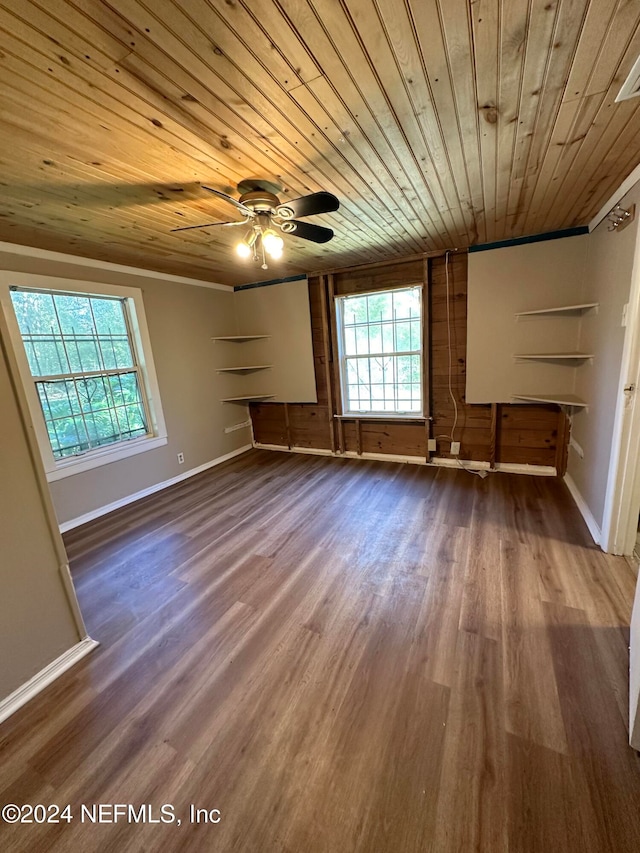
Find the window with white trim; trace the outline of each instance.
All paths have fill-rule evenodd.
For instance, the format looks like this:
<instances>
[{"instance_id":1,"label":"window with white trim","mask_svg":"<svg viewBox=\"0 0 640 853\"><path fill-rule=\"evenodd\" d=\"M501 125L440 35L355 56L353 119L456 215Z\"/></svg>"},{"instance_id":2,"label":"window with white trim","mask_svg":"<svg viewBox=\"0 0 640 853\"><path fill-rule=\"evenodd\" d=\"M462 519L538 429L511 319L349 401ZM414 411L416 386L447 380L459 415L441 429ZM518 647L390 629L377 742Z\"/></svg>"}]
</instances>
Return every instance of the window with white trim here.
<instances>
[{"instance_id":1,"label":"window with white trim","mask_svg":"<svg viewBox=\"0 0 640 853\"><path fill-rule=\"evenodd\" d=\"M140 291L136 289L51 279L58 287L39 286L45 277L3 273L2 301L14 345L14 349L49 480L56 479L159 446L167 442Z\"/></svg>"},{"instance_id":2,"label":"window with white trim","mask_svg":"<svg viewBox=\"0 0 640 853\"><path fill-rule=\"evenodd\" d=\"M336 296L336 314L338 331L343 413L376 416L423 416L422 383L423 360L422 353L422 286L412 286L363 294Z\"/></svg>"},{"instance_id":3,"label":"window with white trim","mask_svg":"<svg viewBox=\"0 0 640 853\"><path fill-rule=\"evenodd\" d=\"M115 297L62 293L13 287L11 291L12 302L55 459L79 455L100 447L150 434L148 410L130 329L126 300Z\"/></svg>"}]
</instances>

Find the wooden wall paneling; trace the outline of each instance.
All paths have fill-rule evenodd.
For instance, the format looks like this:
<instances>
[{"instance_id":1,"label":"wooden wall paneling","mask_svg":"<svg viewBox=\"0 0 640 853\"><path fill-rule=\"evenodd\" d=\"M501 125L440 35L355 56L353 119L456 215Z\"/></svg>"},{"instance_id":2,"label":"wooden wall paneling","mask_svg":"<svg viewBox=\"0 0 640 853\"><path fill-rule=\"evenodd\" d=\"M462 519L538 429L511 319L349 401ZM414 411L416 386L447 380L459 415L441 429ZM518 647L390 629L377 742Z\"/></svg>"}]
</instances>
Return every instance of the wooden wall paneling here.
<instances>
[{"instance_id":1,"label":"wooden wall paneling","mask_svg":"<svg viewBox=\"0 0 640 853\"><path fill-rule=\"evenodd\" d=\"M422 255L417 257L376 266L367 265L361 268L355 267L340 271L331 274L334 285L334 295L341 295L363 293L378 290L404 286L421 282L423 278L424 261Z\"/></svg>"},{"instance_id":2,"label":"wooden wall paneling","mask_svg":"<svg viewBox=\"0 0 640 853\"><path fill-rule=\"evenodd\" d=\"M425 435L425 460L428 461L430 457L429 442L431 435L431 401L430 376L431 372L430 321L430 278L429 274L430 266L429 260L426 256L423 260L422 307L422 349L423 353L422 374L422 394Z\"/></svg>"},{"instance_id":3,"label":"wooden wall paneling","mask_svg":"<svg viewBox=\"0 0 640 853\"><path fill-rule=\"evenodd\" d=\"M558 429L558 407L551 405L532 406L514 404L510 405L502 405L499 431L500 437L500 461L542 465L556 467L557 450L559 440Z\"/></svg>"},{"instance_id":4,"label":"wooden wall paneling","mask_svg":"<svg viewBox=\"0 0 640 853\"><path fill-rule=\"evenodd\" d=\"M490 456L489 461L491 470L495 469L497 460L498 428L498 404L494 402L491 406L490 444Z\"/></svg>"},{"instance_id":5,"label":"wooden wall paneling","mask_svg":"<svg viewBox=\"0 0 640 853\"><path fill-rule=\"evenodd\" d=\"M439 257L442 253L440 250L433 252L423 252L399 258L392 258L381 261L374 261L362 264L325 269L323 274L341 274L352 273L363 274L368 271L375 270L383 271L384 268L407 264L421 260L425 257ZM314 275L319 274L319 272L314 272L309 275Z\"/></svg>"},{"instance_id":6,"label":"wooden wall paneling","mask_svg":"<svg viewBox=\"0 0 640 853\"><path fill-rule=\"evenodd\" d=\"M334 415L339 415L343 413L340 377L340 361L337 343L338 339L335 300L336 291L334 275L330 273L327 277L327 297L329 313L328 318L328 329L331 358L331 373L329 380L332 385L332 391L333 405L331 413L332 420ZM344 437L344 430L342 422L339 418L337 422L338 442L338 450L342 454L345 450Z\"/></svg>"},{"instance_id":7,"label":"wooden wall paneling","mask_svg":"<svg viewBox=\"0 0 640 853\"><path fill-rule=\"evenodd\" d=\"M322 341L324 357L324 371L322 371L325 383L329 416L329 424L330 444L332 451L336 452L336 437L335 433L336 423L333 416L336 412L334 402L334 392L332 380L332 373L333 351L331 339L329 322L330 314L329 301L327 292L328 284L326 276L319 276L319 289L321 296L319 309L321 314L322 330Z\"/></svg>"},{"instance_id":8,"label":"wooden wall paneling","mask_svg":"<svg viewBox=\"0 0 640 853\"><path fill-rule=\"evenodd\" d=\"M338 443L338 453L344 453L347 448L346 444L345 427L345 422L341 419L337 419Z\"/></svg>"},{"instance_id":9,"label":"wooden wall paneling","mask_svg":"<svg viewBox=\"0 0 640 853\"><path fill-rule=\"evenodd\" d=\"M466 361L466 254L452 254L449 259L450 305L452 345L452 387L458 407L455 439L461 442L460 460L488 461L492 467L501 462L551 466L557 466L569 435L563 432L558 407L551 405L506 404L499 406L466 404L464 397ZM318 405L302 404L288 406L292 445L333 449L331 442L333 416L340 401L339 380L336 359L332 360L335 335L335 316L331 309L334 290L344 293L372 291L378 286L396 286L414 281L425 267L424 258L402 263L381 265L379 270L369 265L364 270L350 269L327 276L327 292L322 296L321 277L310 277L311 322L315 331L314 350L316 371L326 378L327 398L318 397ZM425 376L429 375L433 435L437 437L437 456L449 456L449 442L441 437L450 435L454 420L454 407L449 395L445 257L434 257L428 262L429 282L427 298L430 331ZM359 417L352 419L335 418L335 452L374 453L425 458L427 454L428 426L419 422L372 421ZM256 441L263 433L270 436L281 435L280 443L286 446L286 427L284 414L278 421L270 411L280 404L264 404L252 407L252 417L265 420L264 426L256 427Z\"/></svg>"},{"instance_id":10,"label":"wooden wall paneling","mask_svg":"<svg viewBox=\"0 0 640 853\"><path fill-rule=\"evenodd\" d=\"M327 404L329 389L327 377L328 365L328 358L325 352L324 317L323 309L324 297L322 292L323 284L320 277L312 277L308 278L309 286L310 312L312 334L312 343L316 380L317 404Z\"/></svg>"},{"instance_id":11,"label":"wooden wall paneling","mask_svg":"<svg viewBox=\"0 0 640 853\"><path fill-rule=\"evenodd\" d=\"M432 399L435 413L444 404L451 412L450 421L442 420L434 416L433 431L434 436L439 436L438 455L449 455L449 445L441 436L449 435L454 423L455 412L449 391L449 326L451 341L451 387L458 409L458 423L454 440L461 440L460 432L467 429L464 425L464 398L466 363L466 255L452 254L431 259L430 269L431 303L431 325L430 334L432 367L431 371ZM479 431L475 433L474 446L481 446L485 443ZM467 458L464 442L461 448L461 457ZM447 268L449 280L449 298L447 302ZM447 317L447 304L449 308L449 323Z\"/></svg>"},{"instance_id":12,"label":"wooden wall paneling","mask_svg":"<svg viewBox=\"0 0 640 853\"><path fill-rule=\"evenodd\" d=\"M252 403L249 407L250 415L252 420L254 437L255 441L260 444L269 444L287 446L286 424L284 418L284 404Z\"/></svg>"},{"instance_id":13,"label":"wooden wall paneling","mask_svg":"<svg viewBox=\"0 0 640 853\"><path fill-rule=\"evenodd\" d=\"M568 452L570 437L571 424L570 419L562 409L558 413L558 434L555 465L558 476L563 477L566 472L568 460Z\"/></svg>"},{"instance_id":14,"label":"wooden wall paneling","mask_svg":"<svg viewBox=\"0 0 640 853\"><path fill-rule=\"evenodd\" d=\"M322 406L311 404L289 404L289 412L292 446L297 447L324 449L331 449L329 434L329 425L331 418L327 406Z\"/></svg>"},{"instance_id":15,"label":"wooden wall paneling","mask_svg":"<svg viewBox=\"0 0 640 853\"><path fill-rule=\"evenodd\" d=\"M289 405L286 401L284 404L284 419L285 423L286 437L287 446L290 450L292 446L291 432L289 414Z\"/></svg>"},{"instance_id":16,"label":"wooden wall paneling","mask_svg":"<svg viewBox=\"0 0 640 853\"><path fill-rule=\"evenodd\" d=\"M419 457L425 457L424 436L424 429L422 423L400 423L377 421L362 421L361 426L361 445L363 453L382 453L392 455Z\"/></svg>"},{"instance_id":17,"label":"wooden wall paneling","mask_svg":"<svg viewBox=\"0 0 640 853\"><path fill-rule=\"evenodd\" d=\"M423 260L422 271L422 346L423 356L421 376L422 380L422 396L423 414L426 420L427 430L426 438L429 438L429 427L431 413L430 408L429 379L431 371L430 342L430 330L431 324L430 319L429 268L429 259L425 257Z\"/></svg>"},{"instance_id":18,"label":"wooden wall paneling","mask_svg":"<svg viewBox=\"0 0 640 853\"><path fill-rule=\"evenodd\" d=\"M491 408L490 404L477 404L479 405L467 406L458 411L458 420L462 428L490 429L491 417ZM447 396L438 401L438 405L434 407L433 414L434 424L437 422L440 426L452 424L454 417L454 410L447 393Z\"/></svg>"}]
</instances>

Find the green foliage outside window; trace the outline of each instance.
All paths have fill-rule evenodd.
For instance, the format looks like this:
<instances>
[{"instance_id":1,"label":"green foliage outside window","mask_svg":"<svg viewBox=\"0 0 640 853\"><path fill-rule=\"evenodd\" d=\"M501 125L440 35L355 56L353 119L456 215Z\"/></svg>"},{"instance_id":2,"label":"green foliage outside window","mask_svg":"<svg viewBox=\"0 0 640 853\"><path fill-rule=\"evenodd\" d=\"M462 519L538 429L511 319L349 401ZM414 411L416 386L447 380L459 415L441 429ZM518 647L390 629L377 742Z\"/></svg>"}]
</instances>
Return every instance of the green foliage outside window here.
<instances>
[{"instance_id":1,"label":"green foliage outside window","mask_svg":"<svg viewBox=\"0 0 640 853\"><path fill-rule=\"evenodd\" d=\"M140 381L127 323L125 303L120 299L17 289L10 294L43 413L54 457L58 459L83 453L95 448L148 434L147 416L141 394Z\"/></svg>"}]
</instances>

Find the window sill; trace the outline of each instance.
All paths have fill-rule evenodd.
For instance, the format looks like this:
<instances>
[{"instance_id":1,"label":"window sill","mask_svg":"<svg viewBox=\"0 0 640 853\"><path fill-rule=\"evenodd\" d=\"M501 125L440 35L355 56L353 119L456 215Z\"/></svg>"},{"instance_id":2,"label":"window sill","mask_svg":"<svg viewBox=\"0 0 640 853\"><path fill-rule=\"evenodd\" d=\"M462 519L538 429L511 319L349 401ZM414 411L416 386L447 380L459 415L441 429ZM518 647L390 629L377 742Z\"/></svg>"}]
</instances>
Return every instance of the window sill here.
<instances>
[{"instance_id":1,"label":"window sill","mask_svg":"<svg viewBox=\"0 0 640 853\"><path fill-rule=\"evenodd\" d=\"M388 413L389 414L367 413L353 413L349 414L335 414L333 417L338 420L346 420L351 421L358 420L362 421L369 420L374 420L390 422L394 422L398 421L423 423L431 418L421 415L408 415Z\"/></svg>"},{"instance_id":2,"label":"window sill","mask_svg":"<svg viewBox=\"0 0 640 853\"><path fill-rule=\"evenodd\" d=\"M46 472L46 477L49 482L60 480L128 457L154 449L167 444L168 440L167 435L148 437L139 439L77 457L72 457L69 461L59 462L55 469Z\"/></svg>"}]
</instances>

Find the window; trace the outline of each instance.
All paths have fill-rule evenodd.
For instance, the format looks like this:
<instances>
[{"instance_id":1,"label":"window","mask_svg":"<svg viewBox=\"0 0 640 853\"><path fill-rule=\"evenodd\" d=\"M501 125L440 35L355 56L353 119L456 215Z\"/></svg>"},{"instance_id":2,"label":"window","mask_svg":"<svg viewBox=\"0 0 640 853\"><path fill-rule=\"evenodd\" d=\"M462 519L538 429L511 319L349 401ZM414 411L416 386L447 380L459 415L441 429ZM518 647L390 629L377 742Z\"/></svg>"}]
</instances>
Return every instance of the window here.
<instances>
[{"instance_id":1,"label":"window","mask_svg":"<svg viewBox=\"0 0 640 853\"><path fill-rule=\"evenodd\" d=\"M15 353L49 479L56 479L167 443L144 316L140 291L112 286L47 279L65 287L37 287L31 280L45 277L3 273L2 301L12 335Z\"/></svg>"},{"instance_id":2,"label":"window","mask_svg":"<svg viewBox=\"0 0 640 853\"><path fill-rule=\"evenodd\" d=\"M102 446L149 434L146 402L143 398L139 371L128 326L125 299L12 288L11 297L43 414L54 458L58 459L83 453Z\"/></svg>"},{"instance_id":3,"label":"window","mask_svg":"<svg viewBox=\"0 0 640 853\"><path fill-rule=\"evenodd\" d=\"M423 412L422 389L422 336L421 285L404 288L336 298L336 311L339 337L340 367L344 414L397 415L410 415L421 416Z\"/></svg>"}]
</instances>

